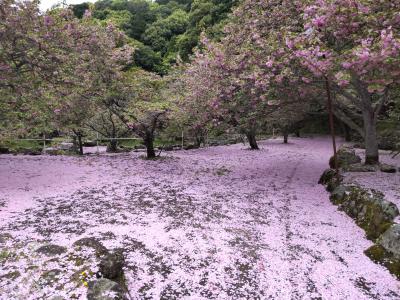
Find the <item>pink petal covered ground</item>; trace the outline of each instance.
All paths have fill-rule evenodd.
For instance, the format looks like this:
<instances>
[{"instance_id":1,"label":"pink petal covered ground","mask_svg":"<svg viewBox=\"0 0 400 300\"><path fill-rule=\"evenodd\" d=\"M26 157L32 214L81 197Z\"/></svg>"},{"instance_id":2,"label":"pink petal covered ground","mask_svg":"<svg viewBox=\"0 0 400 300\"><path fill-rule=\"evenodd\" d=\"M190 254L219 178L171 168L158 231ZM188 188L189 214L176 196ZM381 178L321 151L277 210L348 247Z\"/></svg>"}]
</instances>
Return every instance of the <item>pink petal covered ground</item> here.
<instances>
[{"instance_id":1,"label":"pink petal covered ground","mask_svg":"<svg viewBox=\"0 0 400 300\"><path fill-rule=\"evenodd\" d=\"M125 249L126 261L125 274L132 299L399 299L399 282L385 269L369 260L362 252L372 244L353 221L329 202L327 193L317 182L331 154L331 146L328 138L293 139L287 146L276 140L261 142L261 151L247 151L243 145L236 145L170 153L163 161L144 161L135 154L105 155L80 158L68 157L46 157L0 156L0 231L11 236L1 247L13 255L0 255L0 299L46 299L59 294L68 299L85 299L86 288L75 278L84 271L96 271L96 262L91 253L78 253L71 243L83 237L98 237L108 249L121 247ZM39 255L34 250L47 242L68 247L69 251L53 260ZM53 269L61 270L55 284L44 284L42 274ZM18 270L21 275L11 280L3 276ZM83 263L77 264L74 259L77 255L84 256Z\"/></svg>"}]
</instances>

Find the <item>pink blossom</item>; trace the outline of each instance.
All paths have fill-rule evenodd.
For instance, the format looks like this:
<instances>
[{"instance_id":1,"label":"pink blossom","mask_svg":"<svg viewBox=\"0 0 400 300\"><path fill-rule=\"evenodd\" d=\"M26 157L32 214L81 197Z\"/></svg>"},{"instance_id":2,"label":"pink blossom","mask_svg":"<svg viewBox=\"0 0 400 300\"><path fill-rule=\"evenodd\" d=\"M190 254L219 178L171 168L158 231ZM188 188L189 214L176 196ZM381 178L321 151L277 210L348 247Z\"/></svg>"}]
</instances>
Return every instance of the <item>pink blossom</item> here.
<instances>
[{"instance_id":1,"label":"pink blossom","mask_svg":"<svg viewBox=\"0 0 400 300\"><path fill-rule=\"evenodd\" d=\"M286 38L285 42L287 47L290 49L293 49L294 47L294 43L291 39L287 38Z\"/></svg>"},{"instance_id":2,"label":"pink blossom","mask_svg":"<svg viewBox=\"0 0 400 300\"><path fill-rule=\"evenodd\" d=\"M315 18L312 21L313 25L317 26L318 27L322 27L324 26L326 22L326 18L323 16L319 16Z\"/></svg>"},{"instance_id":3,"label":"pink blossom","mask_svg":"<svg viewBox=\"0 0 400 300\"><path fill-rule=\"evenodd\" d=\"M44 23L46 26L50 26L54 24L53 18L50 16L46 15L44 18Z\"/></svg>"},{"instance_id":4,"label":"pink blossom","mask_svg":"<svg viewBox=\"0 0 400 300\"><path fill-rule=\"evenodd\" d=\"M345 86L347 86L349 83L349 81L344 79L342 79L338 81L338 85L342 87Z\"/></svg>"},{"instance_id":5,"label":"pink blossom","mask_svg":"<svg viewBox=\"0 0 400 300\"><path fill-rule=\"evenodd\" d=\"M270 68L272 67L274 63L273 62L272 60L268 60L266 63L266 66Z\"/></svg>"},{"instance_id":6,"label":"pink blossom","mask_svg":"<svg viewBox=\"0 0 400 300\"><path fill-rule=\"evenodd\" d=\"M342 67L346 69L350 69L351 68L353 64L349 62L344 62L343 64L342 62Z\"/></svg>"},{"instance_id":7,"label":"pink blossom","mask_svg":"<svg viewBox=\"0 0 400 300\"><path fill-rule=\"evenodd\" d=\"M84 17L87 18L91 18L92 14L91 10L87 9L86 11L85 9Z\"/></svg>"}]
</instances>

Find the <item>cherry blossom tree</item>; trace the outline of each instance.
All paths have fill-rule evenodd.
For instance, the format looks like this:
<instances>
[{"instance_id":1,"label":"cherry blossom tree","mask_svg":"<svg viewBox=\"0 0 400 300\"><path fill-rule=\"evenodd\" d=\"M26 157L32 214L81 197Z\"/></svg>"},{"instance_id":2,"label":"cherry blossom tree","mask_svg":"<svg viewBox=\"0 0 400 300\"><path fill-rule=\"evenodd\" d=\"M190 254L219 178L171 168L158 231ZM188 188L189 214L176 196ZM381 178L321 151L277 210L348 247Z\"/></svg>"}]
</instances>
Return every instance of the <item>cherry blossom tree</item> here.
<instances>
[{"instance_id":1,"label":"cherry blossom tree","mask_svg":"<svg viewBox=\"0 0 400 300\"><path fill-rule=\"evenodd\" d=\"M38 1L26 2L7 0L0 5L1 22L0 31L2 42L0 48L0 64L3 69L0 87L1 94L5 96L1 107L6 117L10 118L10 112L19 111L18 117L26 121L32 118L37 119L44 116L46 120L51 121L58 127L72 132L79 142L80 153L82 153L82 140L84 123L91 117L96 107L96 99L100 98L112 81L117 80L122 67L126 65L132 55L132 49L125 45L125 37L112 25L100 26L91 19L88 12L82 20L77 20L69 9L56 9L44 15L38 10Z\"/></svg>"},{"instance_id":2,"label":"cherry blossom tree","mask_svg":"<svg viewBox=\"0 0 400 300\"><path fill-rule=\"evenodd\" d=\"M118 152L118 138L123 136L129 131L126 127L121 121L111 110L106 107L98 107L95 111L94 116L89 120L85 121L85 126L99 134L104 138L109 139L108 141L107 152Z\"/></svg>"},{"instance_id":3,"label":"cherry blossom tree","mask_svg":"<svg viewBox=\"0 0 400 300\"><path fill-rule=\"evenodd\" d=\"M376 126L381 108L389 101L389 91L400 83L400 14L400 2L394 1L314 0L310 1L297 2L303 13L304 25L300 32L288 31L287 45L299 59L302 64L312 73L315 79L326 81L338 95L337 100L342 105L346 106L351 105L361 112L364 128L362 135L365 140L367 164L374 164L379 162L379 158Z\"/></svg>"},{"instance_id":4,"label":"cherry blossom tree","mask_svg":"<svg viewBox=\"0 0 400 300\"><path fill-rule=\"evenodd\" d=\"M252 148L258 148L255 138L257 131L267 123L276 120L278 112L282 114L286 112L288 117L294 103L308 103L311 94L316 90L308 85L309 79L302 74L308 73L297 61L293 54L284 47L286 37L283 29L300 30L301 26L297 7L289 1L244 1L233 14L229 23L225 28L225 36L220 43L213 43L203 37L203 48L201 53L197 53L188 73L189 83L192 98L207 97L209 111L217 121L222 121L230 124L246 135ZM285 105L290 108L284 110Z\"/></svg>"},{"instance_id":5,"label":"cherry blossom tree","mask_svg":"<svg viewBox=\"0 0 400 300\"><path fill-rule=\"evenodd\" d=\"M1 96L0 109L2 124L0 131L0 135L23 132L31 121L39 119L38 114L42 109L36 105L42 97L45 91L42 84L53 82L53 83L62 81L57 70L62 57L63 47L62 43L63 33L51 18L39 14L38 1L25 1L5 0L0 3L0 92Z\"/></svg>"},{"instance_id":6,"label":"cherry blossom tree","mask_svg":"<svg viewBox=\"0 0 400 300\"><path fill-rule=\"evenodd\" d=\"M168 113L171 108L171 103L169 100L169 93L164 79L158 75L141 70L133 70L125 73L120 82L116 82L112 89L110 89L106 99L110 108L133 133L143 139L144 144L147 150L147 158L152 159L156 157L154 146L154 141L157 134L166 127L168 120Z\"/></svg>"},{"instance_id":7,"label":"cherry blossom tree","mask_svg":"<svg viewBox=\"0 0 400 300\"><path fill-rule=\"evenodd\" d=\"M67 24L67 38L64 42L70 51L64 58L65 63L58 66L63 78L63 84L49 84L49 94L51 94L51 106L55 115L53 120L62 128L70 131L78 142L80 154L83 154L82 139L91 119L100 111L107 108L104 104L104 98L111 86L122 77L122 70L130 61L133 49L125 45L125 36L112 25L100 26L93 22L89 16L79 20L73 17L72 11L66 10L61 10L60 14L56 14L54 18L61 17Z\"/></svg>"},{"instance_id":8,"label":"cherry blossom tree","mask_svg":"<svg viewBox=\"0 0 400 300\"><path fill-rule=\"evenodd\" d=\"M226 36L219 45L205 46L205 54L213 68L209 80L213 85L216 93L214 105L221 109L221 115L226 118L232 116L232 111L222 104L228 103L230 107L241 104L240 95L244 96L243 104L253 106L252 114L263 111L258 106L262 98L267 103L278 102L281 107L293 101L304 101L326 93L325 88L332 89L336 102L336 114L351 127L357 128L354 118L346 118L343 112L347 110L360 112L364 129L359 131L365 139L366 149L366 163L373 164L379 161L376 127L380 111L389 98L390 90L398 86L400 73L399 66L399 13L400 3L395 2L339 0L319 0L309 1L245 0L234 13L229 24L225 29ZM241 120L246 119L246 114L242 114ZM264 115L268 116L268 111L264 111Z\"/></svg>"}]
</instances>

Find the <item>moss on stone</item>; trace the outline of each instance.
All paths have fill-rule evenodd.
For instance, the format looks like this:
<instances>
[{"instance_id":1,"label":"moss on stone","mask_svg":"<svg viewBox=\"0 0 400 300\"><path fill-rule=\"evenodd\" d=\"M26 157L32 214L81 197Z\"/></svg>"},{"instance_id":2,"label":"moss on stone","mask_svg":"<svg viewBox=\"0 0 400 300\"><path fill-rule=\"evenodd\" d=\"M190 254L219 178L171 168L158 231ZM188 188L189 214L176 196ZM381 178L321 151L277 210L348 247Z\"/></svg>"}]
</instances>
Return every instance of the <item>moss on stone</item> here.
<instances>
[{"instance_id":1,"label":"moss on stone","mask_svg":"<svg viewBox=\"0 0 400 300\"><path fill-rule=\"evenodd\" d=\"M70 254L67 259L68 261L72 261L77 267L81 266L85 263L85 259L82 257L78 255L72 254Z\"/></svg>"},{"instance_id":2,"label":"moss on stone","mask_svg":"<svg viewBox=\"0 0 400 300\"><path fill-rule=\"evenodd\" d=\"M382 246L378 245L374 245L368 249L364 252L371 260L386 267L389 271L399 279L400 279L400 259L395 257L394 256L394 255L384 249Z\"/></svg>"},{"instance_id":3,"label":"moss on stone","mask_svg":"<svg viewBox=\"0 0 400 300\"><path fill-rule=\"evenodd\" d=\"M343 211L357 222L356 223L366 232L367 239L368 238L375 241L378 237L386 231L393 223L394 218L399 214L397 207L392 203L384 199L384 195L382 193L372 190L366 189L353 185L338 185L333 191L329 199L336 205L339 205L339 209Z\"/></svg>"},{"instance_id":4,"label":"moss on stone","mask_svg":"<svg viewBox=\"0 0 400 300\"><path fill-rule=\"evenodd\" d=\"M346 190L347 190L346 186L342 185L338 185L332 192L330 198L330 200L333 204L338 205L342 204L345 199L346 195Z\"/></svg>"},{"instance_id":5,"label":"moss on stone","mask_svg":"<svg viewBox=\"0 0 400 300\"><path fill-rule=\"evenodd\" d=\"M356 154L354 149L346 147L343 147L338 150L337 155L338 167L340 168L344 168L352 164L361 162L361 158ZM332 156L329 161L329 165L333 170L335 167L335 158L336 157Z\"/></svg>"},{"instance_id":6,"label":"moss on stone","mask_svg":"<svg viewBox=\"0 0 400 300\"><path fill-rule=\"evenodd\" d=\"M385 215L380 205L366 201L363 205L362 208L363 211L358 214L357 223L366 233L367 239L375 240L390 227L393 223L389 216Z\"/></svg>"},{"instance_id":7,"label":"moss on stone","mask_svg":"<svg viewBox=\"0 0 400 300\"><path fill-rule=\"evenodd\" d=\"M332 169L328 169L324 171L324 172L321 176L318 182L318 183L326 186L327 191L331 192L342 183L343 179L343 176L339 175L339 176L336 175L336 171Z\"/></svg>"},{"instance_id":8,"label":"moss on stone","mask_svg":"<svg viewBox=\"0 0 400 300\"><path fill-rule=\"evenodd\" d=\"M336 173L335 170L331 169L328 169L324 171L320 178L318 182L319 184L326 185L333 178L334 178Z\"/></svg>"}]
</instances>

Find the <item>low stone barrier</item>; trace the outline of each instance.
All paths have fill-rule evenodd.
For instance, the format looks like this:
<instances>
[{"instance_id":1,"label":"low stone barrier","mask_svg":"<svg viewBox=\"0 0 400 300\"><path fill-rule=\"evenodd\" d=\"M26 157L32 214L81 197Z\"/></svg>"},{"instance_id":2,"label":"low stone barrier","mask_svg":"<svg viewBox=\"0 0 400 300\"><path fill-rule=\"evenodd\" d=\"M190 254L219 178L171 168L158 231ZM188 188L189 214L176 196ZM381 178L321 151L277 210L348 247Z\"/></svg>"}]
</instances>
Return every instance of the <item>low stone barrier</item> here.
<instances>
[{"instance_id":1,"label":"low stone barrier","mask_svg":"<svg viewBox=\"0 0 400 300\"><path fill-rule=\"evenodd\" d=\"M334 169L327 169L321 176L319 183L325 185L326 189L331 193L330 200L355 221L365 232L368 239L372 240L375 244L364 252L371 260L384 266L393 274L400 279L400 224L395 223L395 219L399 214L399 209L395 204L385 199L384 194L376 190L364 188L355 184L343 184L343 177L337 177Z\"/></svg>"},{"instance_id":2,"label":"low stone barrier","mask_svg":"<svg viewBox=\"0 0 400 300\"><path fill-rule=\"evenodd\" d=\"M367 239L375 240L379 237L394 223L394 219L399 215L399 210L395 204L384 199L384 195L377 191L371 189L367 189L354 185L344 185L340 184L332 191L330 199L334 204L339 206L339 209L343 211L352 218L366 233Z\"/></svg>"}]
</instances>

